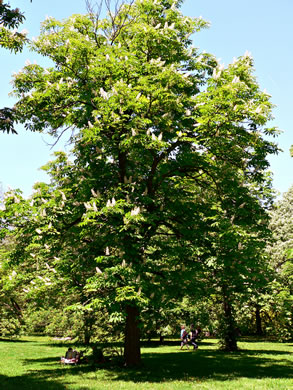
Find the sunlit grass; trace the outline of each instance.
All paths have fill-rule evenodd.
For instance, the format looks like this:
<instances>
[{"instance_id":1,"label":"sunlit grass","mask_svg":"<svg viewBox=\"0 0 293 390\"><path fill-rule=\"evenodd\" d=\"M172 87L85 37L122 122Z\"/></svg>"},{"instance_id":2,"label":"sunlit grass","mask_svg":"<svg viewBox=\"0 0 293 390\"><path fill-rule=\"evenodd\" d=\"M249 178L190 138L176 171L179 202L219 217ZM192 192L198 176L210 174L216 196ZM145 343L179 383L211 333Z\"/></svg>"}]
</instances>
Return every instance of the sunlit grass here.
<instances>
[{"instance_id":1,"label":"sunlit grass","mask_svg":"<svg viewBox=\"0 0 293 390\"><path fill-rule=\"evenodd\" d=\"M27 337L17 341L0 341L0 388L4 390L44 390L48 389L61 390L67 389L74 390L125 390L163 390L212 389L239 390L246 389L267 390L271 389L286 390L293 390L293 363L292 344L271 342L243 341L239 343L240 351L236 353L227 353L219 351L215 340L203 340L198 351L188 350L180 351L178 342L170 342L163 346L146 346L142 348L143 358L143 366L136 370L127 369L106 363L105 367L93 367L89 365L71 366L61 366L59 362L67 347L62 344L58 345L47 338Z\"/></svg>"}]
</instances>

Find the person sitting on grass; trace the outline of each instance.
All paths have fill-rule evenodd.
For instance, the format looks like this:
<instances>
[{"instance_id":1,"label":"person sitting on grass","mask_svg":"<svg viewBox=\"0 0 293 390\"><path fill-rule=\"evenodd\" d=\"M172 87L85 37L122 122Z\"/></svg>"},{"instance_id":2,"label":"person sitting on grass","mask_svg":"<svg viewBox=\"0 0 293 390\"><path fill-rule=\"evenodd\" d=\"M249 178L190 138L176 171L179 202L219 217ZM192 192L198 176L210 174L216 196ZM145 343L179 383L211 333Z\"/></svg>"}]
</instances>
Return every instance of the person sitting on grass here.
<instances>
[{"instance_id":1,"label":"person sitting on grass","mask_svg":"<svg viewBox=\"0 0 293 390\"><path fill-rule=\"evenodd\" d=\"M70 346L66 352L65 357L61 357L61 363L66 364L75 364L79 363L80 357L79 351L73 350Z\"/></svg>"},{"instance_id":2,"label":"person sitting on grass","mask_svg":"<svg viewBox=\"0 0 293 390\"><path fill-rule=\"evenodd\" d=\"M73 349L70 347L69 347L65 354L65 359L71 359L75 358Z\"/></svg>"}]
</instances>

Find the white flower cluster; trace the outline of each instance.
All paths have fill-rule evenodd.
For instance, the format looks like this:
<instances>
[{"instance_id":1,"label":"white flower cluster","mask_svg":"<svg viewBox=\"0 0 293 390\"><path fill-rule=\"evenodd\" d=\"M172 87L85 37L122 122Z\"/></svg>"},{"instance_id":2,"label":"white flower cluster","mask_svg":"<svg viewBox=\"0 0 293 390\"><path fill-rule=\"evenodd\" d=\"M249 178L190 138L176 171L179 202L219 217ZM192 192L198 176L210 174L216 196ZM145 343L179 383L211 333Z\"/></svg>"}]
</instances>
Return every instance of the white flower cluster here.
<instances>
[{"instance_id":1,"label":"white flower cluster","mask_svg":"<svg viewBox=\"0 0 293 390\"><path fill-rule=\"evenodd\" d=\"M140 207L138 206L139 207L135 207L135 208L131 210L131 216L135 216L139 214L140 212Z\"/></svg>"},{"instance_id":2,"label":"white flower cluster","mask_svg":"<svg viewBox=\"0 0 293 390\"><path fill-rule=\"evenodd\" d=\"M107 202L106 207L114 207L116 203L116 201L114 197L113 197L111 202L110 198Z\"/></svg>"}]
</instances>

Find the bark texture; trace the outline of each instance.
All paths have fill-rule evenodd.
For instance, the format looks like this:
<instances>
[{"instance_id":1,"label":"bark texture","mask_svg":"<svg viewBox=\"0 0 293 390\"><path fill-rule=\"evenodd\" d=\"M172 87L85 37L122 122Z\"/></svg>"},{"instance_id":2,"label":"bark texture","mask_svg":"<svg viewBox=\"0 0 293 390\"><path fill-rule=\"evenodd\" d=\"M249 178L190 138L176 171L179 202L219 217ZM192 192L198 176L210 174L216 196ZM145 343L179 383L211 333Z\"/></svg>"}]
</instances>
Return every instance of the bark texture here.
<instances>
[{"instance_id":1,"label":"bark texture","mask_svg":"<svg viewBox=\"0 0 293 390\"><path fill-rule=\"evenodd\" d=\"M140 365L141 361L140 344L140 340L139 317L139 311L137 307L128 305L126 308L126 316L127 314L126 321L125 337L124 352L124 360L126 366L136 366Z\"/></svg>"},{"instance_id":2,"label":"bark texture","mask_svg":"<svg viewBox=\"0 0 293 390\"><path fill-rule=\"evenodd\" d=\"M260 336L263 334L262 327L262 322L260 312L260 305L257 304L255 307L255 311L256 327L256 333L259 337Z\"/></svg>"},{"instance_id":3,"label":"bark texture","mask_svg":"<svg viewBox=\"0 0 293 390\"><path fill-rule=\"evenodd\" d=\"M226 296L224 299L224 314L223 335L223 339L222 341L223 349L227 351L237 351L238 349L237 345L236 332L234 321L233 313L232 310L232 306Z\"/></svg>"}]
</instances>

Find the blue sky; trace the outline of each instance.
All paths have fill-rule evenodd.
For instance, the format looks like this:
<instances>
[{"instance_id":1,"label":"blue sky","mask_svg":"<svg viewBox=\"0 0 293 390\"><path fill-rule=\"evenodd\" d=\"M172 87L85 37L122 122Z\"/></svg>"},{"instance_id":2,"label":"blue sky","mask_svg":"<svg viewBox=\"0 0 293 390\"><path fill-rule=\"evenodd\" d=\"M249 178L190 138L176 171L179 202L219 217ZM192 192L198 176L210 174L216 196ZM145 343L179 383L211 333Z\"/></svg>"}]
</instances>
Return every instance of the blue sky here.
<instances>
[{"instance_id":1,"label":"blue sky","mask_svg":"<svg viewBox=\"0 0 293 390\"><path fill-rule=\"evenodd\" d=\"M187 15L196 17L200 16L211 22L211 27L194 36L194 46L213 54L225 64L232 62L234 57L242 56L246 51L251 52L255 62L256 75L261 88L265 88L272 97L272 101L276 106L274 113L275 118L272 124L278 126L283 132L278 138L278 144L284 151L277 156L270 157L271 169L274 175L274 187L282 193L288 190L292 184L293 158L290 157L289 148L293 141L291 114L293 110L293 80L292 73L293 53L292 49L293 37L293 24L291 20L293 13L293 0L248 0L244 1L222 0L186 0L183 5L182 12ZM6 191L8 186L15 188L20 188L27 197L32 191L32 185L37 181L46 180L46 175L38 169L49 160L53 151L64 148L63 142L52 149L48 143L52 142L48 136L35 133L27 132L20 127L18 136L0 134L0 182ZM11 7L18 7L25 12L26 20L19 30L28 29L30 38L38 35L41 21L48 15L61 19L65 18L74 13L85 13L85 0L52 0L48 1L36 0L10 0ZM22 54L14 55L0 48L1 62L0 87L0 107L13 105L13 99L7 96L12 87L9 83L12 73L20 70L28 59L45 65L45 60L26 50Z\"/></svg>"}]
</instances>

